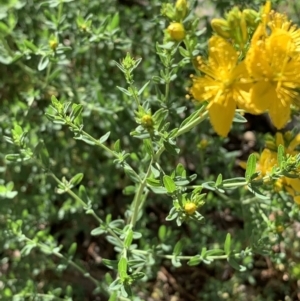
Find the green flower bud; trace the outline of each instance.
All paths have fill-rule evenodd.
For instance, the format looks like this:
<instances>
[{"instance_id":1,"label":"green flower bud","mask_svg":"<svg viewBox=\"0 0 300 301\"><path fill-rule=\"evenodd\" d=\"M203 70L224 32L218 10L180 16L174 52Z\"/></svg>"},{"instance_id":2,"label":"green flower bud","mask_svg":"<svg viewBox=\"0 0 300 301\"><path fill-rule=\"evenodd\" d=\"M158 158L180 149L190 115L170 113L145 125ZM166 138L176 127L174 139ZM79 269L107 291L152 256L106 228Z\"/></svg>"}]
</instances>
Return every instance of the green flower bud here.
<instances>
[{"instance_id":1,"label":"green flower bud","mask_svg":"<svg viewBox=\"0 0 300 301\"><path fill-rule=\"evenodd\" d=\"M176 4L175 5L176 14L179 19L182 20L187 16L188 8L187 1L185 0L177 0Z\"/></svg>"},{"instance_id":2,"label":"green flower bud","mask_svg":"<svg viewBox=\"0 0 300 301\"><path fill-rule=\"evenodd\" d=\"M228 22L224 19L216 19L216 18L211 21L211 25L214 31L221 37L226 38L224 39L230 38L230 29L228 25Z\"/></svg>"},{"instance_id":3,"label":"green flower bud","mask_svg":"<svg viewBox=\"0 0 300 301\"><path fill-rule=\"evenodd\" d=\"M260 16L260 14L254 10L250 9L246 9L241 13L243 14L246 21L247 25L254 29L256 28L259 22Z\"/></svg>"}]
</instances>

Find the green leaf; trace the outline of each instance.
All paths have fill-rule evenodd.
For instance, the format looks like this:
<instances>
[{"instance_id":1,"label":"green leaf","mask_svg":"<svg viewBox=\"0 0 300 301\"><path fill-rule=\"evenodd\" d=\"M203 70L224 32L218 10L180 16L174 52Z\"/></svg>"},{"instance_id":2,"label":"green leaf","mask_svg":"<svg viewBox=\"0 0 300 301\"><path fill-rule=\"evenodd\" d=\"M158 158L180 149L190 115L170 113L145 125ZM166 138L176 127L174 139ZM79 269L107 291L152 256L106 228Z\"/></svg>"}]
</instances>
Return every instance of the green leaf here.
<instances>
[{"instance_id":1,"label":"green leaf","mask_svg":"<svg viewBox=\"0 0 300 301\"><path fill-rule=\"evenodd\" d=\"M166 175L163 178L163 182L166 189L167 189L168 193L172 193L176 191L176 186L173 180L170 176Z\"/></svg>"},{"instance_id":2,"label":"green leaf","mask_svg":"<svg viewBox=\"0 0 300 301\"><path fill-rule=\"evenodd\" d=\"M133 94L129 91L121 87L117 86L116 85L117 89L118 89L123 93L129 96L130 98L132 95Z\"/></svg>"},{"instance_id":3,"label":"green leaf","mask_svg":"<svg viewBox=\"0 0 300 301\"><path fill-rule=\"evenodd\" d=\"M163 144L166 150L166 151L175 156L177 156L180 150L175 146L177 145L171 144L171 143L167 141L163 141Z\"/></svg>"},{"instance_id":4,"label":"green leaf","mask_svg":"<svg viewBox=\"0 0 300 301\"><path fill-rule=\"evenodd\" d=\"M88 197L86 191L85 187L82 185L80 185L79 190L79 196L84 202L84 203L88 204L90 202Z\"/></svg>"},{"instance_id":5,"label":"green leaf","mask_svg":"<svg viewBox=\"0 0 300 301\"><path fill-rule=\"evenodd\" d=\"M49 158L49 154L46 147L45 146L44 142L41 139L35 148L35 151L42 162L45 168L49 168L50 162Z\"/></svg>"},{"instance_id":6,"label":"green leaf","mask_svg":"<svg viewBox=\"0 0 300 301\"><path fill-rule=\"evenodd\" d=\"M5 23L1 22L0 23L0 33L4 35L2 36L8 35L10 33L10 29Z\"/></svg>"},{"instance_id":7,"label":"green leaf","mask_svg":"<svg viewBox=\"0 0 300 301\"><path fill-rule=\"evenodd\" d=\"M125 165L124 170L126 174L134 183L140 183L141 181L139 177L136 173L129 165Z\"/></svg>"},{"instance_id":8,"label":"green leaf","mask_svg":"<svg viewBox=\"0 0 300 301\"><path fill-rule=\"evenodd\" d=\"M223 255L224 254L224 250L220 249L212 249L214 250L210 250L206 251L205 255L206 257L211 256Z\"/></svg>"},{"instance_id":9,"label":"green leaf","mask_svg":"<svg viewBox=\"0 0 300 301\"><path fill-rule=\"evenodd\" d=\"M233 122L238 123L244 123L248 122L246 118L240 114L241 113L236 112L233 119Z\"/></svg>"},{"instance_id":10,"label":"green leaf","mask_svg":"<svg viewBox=\"0 0 300 301\"><path fill-rule=\"evenodd\" d=\"M123 190L123 194L126 195L131 195L135 193L136 191L136 186L132 185L128 185L130 186L126 186Z\"/></svg>"},{"instance_id":11,"label":"green leaf","mask_svg":"<svg viewBox=\"0 0 300 301\"><path fill-rule=\"evenodd\" d=\"M142 279L145 275L145 273L141 272L136 272L132 274L131 277L133 280L137 280Z\"/></svg>"},{"instance_id":12,"label":"green leaf","mask_svg":"<svg viewBox=\"0 0 300 301\"><path fill-rule=\"evenodd\" d=\"M174 255L176 256L180 255L181 252L183 247L183 243L182 240L179 240L175 245L173 252Z\"/></svg>"},{"instance_id":13,"label":"green leaf","mask_svg":"<svg viewBox=\"0 0 300 301\"><path fill-rule=\"evenodd\" d=\"M280 168L281 170L283 167L283 165L285 157L285 149L283 145L279 145L278 148L277 155L278 165Z\"/></svg>"},{"instance_id":14,"label":"green leaf","mask_svg":"<svg viewBox=\"0 0 300 301\"><path fill-rule=\"evenodd\" d=\"M113 260L102 258L102 263L107 267L111 269L112 269L116 270L118 266L118 262L117 260Z\"/></svg>"},{"instance_id":15,"label":"green leaf","mask_svg":"<svg viewBox=\"0 0 300 301\"><path fill-rule=\"evenodd\" d=\"M20 253L21 253L22 256L26 256L30 254L31 250L36 247L36 244L32 242L28 242L23 248Z\"/></svg>"},{"instance_id":16,"label":"green leaf","mask_svg":"<svg viewBox=\"0 0 300 301\"><path fill-rule=\"evenodd\" d=\"M116 291L121 289L123 285L122 286L121 280L122 279L118 278L116 279L109 285L108 290L109 291Z\"/></svg>"},{"instance_id":17,"label":"green leaf","mask_svg":"<svg viewBox=\"0 0 300 301\"><path fill-rule=\"evenodd\" d=\"M152 143L150 139L144 139L143 142L144 148L147 154L151 156L153 155L153 150Z\"/></svg>"},{"instance_id":18,"label":"green leaf","mask_svg":"<svg viewBox=\"0 0 300 301\"><path fill-rule=\"evenodd\" d=\"M249 181L254 173L256 172L256 156L254 153L250 155L247 161L247 164L245 173L245 177L247 181Z\"/></svg>"},{"instance_id":19,"label":"green leaf","mask_svg":"<svg viewBox=\"0 0 300 301\"><path fill-rule=\"evenodd\" d=\"M227 260L231 267L233 267L235 270L242 271L246 269L242 266L240 265L239 264L233 256L231 256L227 259L229 260Z\"/></svg>"},{"instance_id":20,"label":"green leaf","mask_svg":"<svg viewBox=\"0 0 300 301\"><path fill-rule=\"evenodd\" d=\"M204 110L206 106L203 106L197 110L184 120L181 124L179 128L181 129L182 128L193 122L198 116L199 118L200 113Z\"/></svg>"},{"instance_id":21,"label":"green leaf","mask_svg":"<svg viewBox=\"0 0 300 301\"><path fill-rule=\"evenodd\" d=\"M197 255L193 257L186 263L190 266L194 266L200 264L202 260L202 257L199 255Z\"/></svg>"},{"instance_id":22,"label":"green leaf","mask_svg":"<svg viewBox=\"0 0 300 301\"><path fill-rule=\"evenodd\" d=\"M124 257L122 257L119 262L118 265L118 272L122 281L123 280L127 277L128 274L127 273L127 259Z\"/></svg>"},{"instance_id":23,"label":"green leaf","mask_svg":"<svg viewBox=\"0 0 300 301\"><path fill-rule=\"evenodd\" d=\"M69 182L72 186L75 186L79 184L82 180L84 176L84 174L83 173L79 173L77 174L73 177L71 179Z\"/></svg>"},{"instance_id":24,"label":"green leaf","mask_svg":"<svg viewBox=\"0 0 300 301\"><path fill-rule=\"evenodd\" d=\"M159 228L158 232L158 236L160 241L164 241L166 237L167 229L168 228L164 225L161 225Z\"/></svg>"},{"instance_id":25,"label":"green leaf","mask_svg":"<svg viewBox=\"0 0 300 301\"><path fill-rule=\"evenodd\" d=\"M26 40L23 40L24 45L28 48L35 53L36 51L37 53L39 49L30 41L25 39Z\"/></svg>"},{"instance_id":26,"label":"green leaf","mask_svg":"<svg viewBox=\"0 0 300 301\"><path fill-rule=\"evenodd\" d=\"M125 237L124 244L125 248L129 248L130 244L131 245L133 238L133 231L130 229L127 234L126 239Z\"/></svg>"},{"instance_id":27,"label":"green leaf","mask_svg":"<svg viewBox=\"0 0 300 301\"><path fill-rule=\"evenodd\" d=\"M76 252L77 247L77 243L75 242L73 242L70 247L68 251L68 255L70 256L74 256L74 255Z\"/></svg>"},{"instance_id":28,"label":"green leaf","mask_svg":"<svg viewBox=\"0 0 300 301\"><path fill-rule=\"evenodd\" d=\"M147 82L146 82L144 86L138 91L138 95L140 96L148 85L149 85L150 81L149 81Z\"/></svg>"},{"instance_id":29,"label":"green leaf","mask_svg":"<svg viewBox=\"0 0 300 301\"><path fill-rule=\"evenodd\" d=\"M113 292L110 296L108 301L117 301L118 296L117 292Z\"/></svg>"},{"instance_id":30,"label":"green leaf","mask_svg":"<svg viewBox=\"0 0 300 301\"><path fill-rule=\"evenodd\" d=\"M176 219L178 217L178 213L175 207L172 207L170 211L168 216L166 218L167 221L170 221Z\"/></svg>"},{"instance_id":31,"label":"green leaf","mask_svg":"<svg viewBox=\"0 0 300 301\"><path fill-rule=\"evenodd\" d=\"M155 179L159 177L160 176L160 172L157 168L152 165L150 166L151 170L151 171Z\"/></svg>"},{"instance_id":32,"label":"green leaf","mask_svg":"<svg viewBox=\"0 0 300 301\"><path fill-rule=\"evenodd\" d=\"M115 13L108 27L106 28L110 31L111 31L116 28L118 27L119 23L119 13L117 13L119 12Z\"/></svg>"},{"instance_id":33,"label":"green leaf","mask_svg":"<svg viewBox=\"0 0 300 301\"><path fill-rule=\"evenodd\" d=\"M106 230L102 227L100 227L102 226L98 227L92 230L91 233L92 236L98 236L104 234L102 233L106 233Z\"/></svg>"},{"instance_id":34,"label":"green leaf","mask_svg":"<svg viewBox=\"0 0 300 301\"><path fill-rule=\"evenodd\" d=\"M253 185L249 184L248 186L248 190L254 194L257 198L264 200L268 200L271 198L265 195L260 191L259 190L258 188Z\"/></svg>"},{"instance_id":35,"label":"green leaf","mask_svg":"<svg viewBox=\"0 0 300 301\"><path fill-rule=\"evenodd\" d=\"M185 49L181 46L180 45L179 50L180 54L184 57L190 57L190 55L188 51L188 50Z\"/></svg>"},{"instance_id":36,"label":"green leaf","mask_svg":"<svg viewBox=\"0 0 300 301\"><path fill-rule=\"evenodd\" d=\"M120 140L119 139L115 142L114 147L115 152L119 152L118 153L121 151L120 144Z\"/></svg>"},{"instance_id":37,"label":"green leaf","mask_svg":"<svg viewBox=\"0 0 300 301\"><path fill-rule=\"evenodd\" d=\"M235 177L237 178L226 179L222 181L222 187L228 189L228 188L232 188L234 189L236 188L235 185L237 186L246 185L247 183L246 179L243 177Z\"/></svg>"},{"instance_id":38,"label":"green leaf","mask_svg":"<svg viewBox=\"0 0 300 301\"><path fill-rule=\"evenodd\" d=\"M73 104L72 107L72 113L71 111L70 117L72 121L77 119L77 118L82 120L82 119L81 115L83 110L83 106L80 104Z\"/></svg>"},{"instance_id":39,"label":"green leaf","mask_svg":"<svg viewBox=\"0 0 300 301\"><path fill-rule=\"evenodd\" d=\"M171 262L173 266L177 268L183 265L181 263L180 261L181 260L176 257L172 257Z\"/></svg>"},{"instance_id":40,"label":"green leaf","mask_svg":"<svg viewBox=\"0 0 300 301\"><path fill-rule=\"evenodd\" d=\"M230 254L231 250L231 236L229 232L226 236L226 237L224 245L224 251L227 256Z\"/></svg>"},{"instance_id":41,"label":"green leaf","mask_svg":"<svg viewBox=\"0 0 300 301\"><path fill-rule=\"evenodd\" d=\"M147 183L149 186L158 187L162 187L160 181L161 180L154 179L150 177L151 178L148 178L146 179Z\"/></svg>"},{"instance_id":42,"label":"green leaf","mask_svg":"<svg viewBox=\"0 0 300 301\"><path fill-rule=\"evenodd\" d=\"M221 185L222 183L223 177L222 179L222 174L219 174L216 181L215 186L217 187Z\"/></svg>"},{"instance_id":43,"label":"green leaf","mask_svg":"<svg viewBox=\"0 0 300 301\"><path fill-rule=\"evenodd\" d=\"M5 158L7 161L14 162L20 162L25 161L30 159L29 157L25 157L20 154L9 154L5 156Z\"/></svg>"},{"instance_id":44,"label":"green leaf","mask_svg":"<svg viewBox=\"0 0 300 301\"><path fill-rule=\"evenodd\" d=\"M41 71L43 70L48 66L49 62L49 58L44 56L42 56L39 62L38 66L38 70Z\"/></svg>"},{"instance_id":45,"label":"green leaf","mask_svg":"<svg viewBox=\"0 0 300 301\"><path fill-rule=\"evenodd\" d=\"M110 131L108 132L99 139L100 143L102 144L107 141L107 140L109 137L111 132Z\"/></svg>"}]
</instances>

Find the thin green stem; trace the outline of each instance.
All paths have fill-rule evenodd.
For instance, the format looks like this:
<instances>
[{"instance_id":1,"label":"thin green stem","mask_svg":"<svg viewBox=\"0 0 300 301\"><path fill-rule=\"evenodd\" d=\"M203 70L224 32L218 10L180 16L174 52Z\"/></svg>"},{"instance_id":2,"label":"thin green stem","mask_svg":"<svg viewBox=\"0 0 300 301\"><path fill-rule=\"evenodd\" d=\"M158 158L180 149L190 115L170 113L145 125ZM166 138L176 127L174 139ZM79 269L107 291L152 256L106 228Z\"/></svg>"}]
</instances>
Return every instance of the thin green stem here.
<instances>
[{"instance_id":1,"label":"thin green stem","mask_svg":"<svg viewBox=\"0 0 300 301\"><path fill-rule=\"evenodd\" d=\"M184 255L178 256L172 255L156 254L156 256L161 258L172 259L176 257L177 259L184 260L189 260L195 257L196 256L182 256ZM229 258L227 257L229 256L225 254L223 255L213 255L205 257L205 259L210 260L221 260ZM149 255L151 252L135 249L137 250L131 250L132 253L144 255ZM237 253L233 255L234 257L238 258L240 257L240 253Z\"/></svg>"},{"instance_id":2,"label":"thin green stem","mask_svg":"<svg viewBox=\"0 0 300 301\"><path fill-rule=\"evenodd\" d=\"M133 82L130 82L129 85L132 95L133 98L136 103L137 107L139 107L140 103L138 96L136 92L136 89L134 85L133 86Z\"/></svg>"},{"instance_id":3,"label":"thin green stem","mask_svg":"<svg viewBox=\"0 0 300 301\"><path fill-rule=\"evenodd\" d=\"M59 24L61 20L63 9L63 0L60 0L58 11L57 18L57 22L56 27L57 25L57 29L58 31Z\"/></svg>"},{"instance_id":4,"label":"thin green stem","mask_svg":"<svg viewBox=\"0 0 300 301\"><path fill-rule=\"evenodd\" d=\"M208 111L204 111L203 113L196 118L191 122L187 124L178 130L175 137L178 137L185 133L190 131L193 128L207 119L208 115Z\"/></svg>"},{"instance_id":5,"label":"thin green stem","mask_svg":"<svg viewBox=\"0 0 300 301\"><path fill-rule=\"evenodd\" d=\"M152 158L149 164L148 169L143 179L140 183L134 198L133 203L133 213L131 219L130 224L132 228L135 226L137 219L139 211L141 202L142 202L142 196L147 183L146 179L150 176L151 170L151 166L153 162L153 160Z\"/></svg>"},{"instance_id":6,"label":"thin green stem","mask_svg":"<svg viewBox=\"0 0 300 301\"><path fill-rule=\"evenodd\" d=\"M64 260L69 264L79 271L81 273L98 287L101 287L101 283L95 278L88 273L81 267L75 262L69 258L66 257L62 254L56 251L53 251L48 245L40 243L38 243L25 236L22 237L22 238L27 241L32 243L36 246L43 252L43 250L47 251L59 258Z\"/></svg>"},{"instance_id":7,"label":"thin green stem","mask_svg":"<svg viewBox=\"0 0 300 301\"><path fill-rule=\"evenodd\" d=\"M55 301L53 300L60 301L65 301L68 299L58 297L53 295L46 294L34 293L24 293L20 294L17 294L13 296L14 299L23 300L24 300L24 296L25 298L29 298L29 300L34 300L36 299L31 299L36 297L40 300L48 300Z\"/></svg>"},{"instance_id":8,"label":"thin green stem","mask_svg":"<svg viewBox=\"0 0 300 301\"><path fill-rule=\"evenodd\" d=\"M116 154L109 148L103 144L98 140L93 137L86 132L84 131L81 132L90 139L97 145L115 157L118 158L118 155Z\"/></svg>"},{"instance_id":9,"label":"thin green stem","mask_svg":"<svg viewBox=\"0 0 300 301\"><path fill-rule=\"evenodd\" d=\"M85 136L87 137L92 141L98 146L100 147L111 155L115 157L116 158L118 158L118 155L113 151L105 145L102 143L97 139L92 136L86 132L82 130L81 129L81 133ZM71 122L67 122L66 124L72 128L78 130L78 126Z\"/></svg>"},{"instance_id":10,"label":"thin green stem","mask_svg":"<svg viewBox=\"0 0 300 301\"><path fill-rule=\"evenodd\" d=\"M73 198L80 203L83 207L87 208L88 206L80 197L71 190L70 189L66 189L66 193L67 193ZM89 213L96 219L99 224L103 224L104 223L102 219L95 213L93 209L90 209ZM120 244L123 245L123 241L119 238L113 230L109 228L107 228L107 232L119 241ZM52 172L47 173L59 184L63 186L65 186L62 181L57 178Z\"/></svg>"},{"instance_id":11,"label":"thin green stem","mask_svg":"<svg viewBox=\"0 0 300 301\"><path fill-rule=\"evenodd\" d=\"M170 83L169 79L166 83L165 88L165 103L168 104L169 94L170 87ZM169 73L169 68L166 68L168 71Z\"/></svg>"},{"instance_id":12,"label":"thin green stem","mask_svg":"<svg viewBox=\"0 0 300 301\"><path fill-rule=\"evenodd\" d=\"M45 80L44 87L47 86L49 77L51 72L52 67L52 63L50 61L47 67L46 76Z\"/></svg>"},{"instance_id":13,"label":"thin green stem","mask_svg":"<svg viewBox=\"0 0 300 301\"><path fill-rule=\"evenodd\" d=\"M182 135L187 132L188 132L193 128L202 122L207 119L208 113L209 112L205 111L191 122L179 129L174 138L176 138ZM164 146L161 146L154 156L154 160L156 163L159 159L162 153L164 152L165 148Z\"/></svg>"}]
</instances>

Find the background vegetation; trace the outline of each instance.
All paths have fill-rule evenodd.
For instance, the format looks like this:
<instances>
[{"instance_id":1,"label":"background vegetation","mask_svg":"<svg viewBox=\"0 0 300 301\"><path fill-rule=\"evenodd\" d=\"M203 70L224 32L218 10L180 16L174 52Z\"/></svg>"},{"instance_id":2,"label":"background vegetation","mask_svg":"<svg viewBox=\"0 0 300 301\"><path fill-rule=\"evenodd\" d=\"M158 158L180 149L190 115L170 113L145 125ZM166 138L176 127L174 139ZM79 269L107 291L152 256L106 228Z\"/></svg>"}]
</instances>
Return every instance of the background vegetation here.
<instances>
[{"instance_id":1,"label":"background vegetation","mask_svg":"<svg viewBox=\"0 0 300 301\"><path fill-rule=\"evenodd\" d=\"M86 135L74 137L76 130L73 125L53 121L52 96L56 97L66 110L66 103L83 105L82 117L85 133L97 139L102 136L107 148L118 150L118 139L122 151L128 153L127 161L136 171L145 172L145 143L130 134L136 127L136 104L124 91L129 85L115 62L121 63L127 53L142 61L133 72L134 86L140 89L150 82L140 94L154 112L162 106L160 99L166 86L157 79L164 67L158 54L157 43L162 44L168 21L160 13L163 1L149 0L110 0L53 0L43 1L1 0L0 16L0 133L1 137L0 168L0 296L3 300L107 300L112 296L109 286L117 276L116 261L120 250L110 235L100 235L99 224L93 213L122 232L133 196L133 176L108 152ZM182 242L180 253L190 256L197 254L205 247L209 250L223 248L227 233L231 233L231 248L242 253L237 271L225 260L209 261L192 266L161 256L145 256L134 264L146 276L132 285L133 300L244 300L263 301L300 299L300 242L299 209L287 195L269 200L251 201L251 194L241 188L222 194L205 189L205 204L200 211L205 220L201 223L192 220L178 227L175 221L166 221L173 202L169 196L150 191L133 238L139 250L152 250L155 255L174 254L174 247L178 241ZM197 175L191 185L215 180L220 173L225 178L244 176L244 172L239 166L239 160L246 160L249 154L263 148L265 133L275 133L267 118L247 116L248 123L236 123L228 138L224 139L216 135L207 121L176 140L181 154L174 157L170 152L163 153L160 160L166 173L171 174L180 162L189 176ZM185 64L177 51L173 59L182 64L182 69L172 78L168 103L164 107L167 111L171 129L179 126L183 120L195 111L195 105L185 98L186 89L190 84L189 75L194 72L191 64ZM190 6L199 20L198 53L206 53L206 42L211 35L210 20L223 14L234 6L259 8L261 1L191 1ZM299 24L300 7L296 0L278 1L272 3ZM63 189L66 185L74 185L75 196ZM62 185L64 177L72 182ZM253 252L248 252L246 247L251 247ZM45 166L51 166L51 174Z\"/></svg>"}]
</instances>

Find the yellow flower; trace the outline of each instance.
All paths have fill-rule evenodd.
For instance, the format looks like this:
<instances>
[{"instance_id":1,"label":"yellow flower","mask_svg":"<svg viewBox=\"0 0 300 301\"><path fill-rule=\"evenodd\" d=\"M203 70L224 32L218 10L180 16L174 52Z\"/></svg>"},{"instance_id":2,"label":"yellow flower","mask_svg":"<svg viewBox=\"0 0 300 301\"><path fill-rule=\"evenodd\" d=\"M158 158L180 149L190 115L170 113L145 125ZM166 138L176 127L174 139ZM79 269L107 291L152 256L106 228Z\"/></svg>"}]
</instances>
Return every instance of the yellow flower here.
<instances>
[{"instance_id":1,"label":"yellow flower","mask_svg":"<svg viewBox=\"0 0 300 301\"><path fill-rule=\"evenodd\" d=\"M153 127L154 123L153 119L151 115L145 114L147 115L144 115L141 119L141 124L144 128L148 128L148 129Z\"/></svg>"},{"instance_id":2,"label":"yellow flower","mask_svg":"<svg viewBox=\"0 0 300 301\"><path fill-rule=\"evenodd\" d=\"M268 27L269 26L272 32L284 31L285 32L291 37L292 41L295 45L295 50L296 52L300 52L300 29L288 19L286 15L273 11L269 14L270 20L268 23Z\"/></svg>"},{"instance_id":3,"label":"yellow flower","mask_svg":"<svg viewBox=\"0 0 300 301\"><path fill-rule=\"evenodd\" d=\"M189 202L185 204L184 209L186 214L191 215L197 210L197 206L196 204L192 202Z\"/></svg>"},{"instance_id":4,"label":"yellow flower","mask_svg":"<svg viewBox=\"0 0 300 301\"><path fill-rule=\"evenodd\" d=\"M49 46L54 52L58 46L58 40L56 38L52 38L54 39L49 40Z\"/></svg>"},{"instance_id":5,"label":"yellow flower","mask_svg":"<svg viewBox=\"0 0 300 301\"><path fill-rule=\"evenodd\" d=\"M252 40L251 46L247 54L246 61L247 68L249 73L255 82L250 89L251 97L251 102L257 113L261 113L268 110L272 121L276 128L280 129L283 128L290 118L291 104L295 103L299 94L294 90L300 86L300 74L298 70L300 70L300 57L294 55L295 51L295 44L290 34L281 29L272 32L270 36Z\"/></svg>"},{"instance_id":6,"label":"yellow flower","mask_svg":"<svg viewBox=\"0 0 300 301\"><path fill-rule=\"evenodd\" d=\"M284 135L278 131L275 135L276 152L279 145L283 145L285 148L285 152L290 155L297 155L298 153L298 151L296 151L296 148L300 146L300 134L294 135L289 131L287 131Z\"/></svg>"},{"instance_id":7,"label":"yellow flower","mask_svg":"<svg viewBox=\"0 0 300 301\"><path fill-rule=\"evenodd\" d=\"M172 39L176 41L180 41L184 39L185 35L185 31L184 27L181 23L177 22L173 23L172 23L168 26L167 31Z\"/></svg>"},{"instance_id":8,"label":"yellow flower","mask_svg":"<svg viewBox=\"0 0 300 301\"><path fill-rule=\"evenodd\" d=\"M235 111L237 106L243 108L249 97L248 90L250 85L245 83L248 76L244 62L239 63L239 55L230 43L218 36L213 36L209 41L209 57L207 62L203 61L201 57L197 58L198 64L198 68L204 75L200 77L192 77L193 85L190 90L190 92L195 99L201 102L208 101L209 103L208 107L210 119L214 129L220 136L227 136L231 126Z\"/></svg>"},{"instance_id":9,"label":"yellow flower","mask_svg":"<svg viewBox=\"0 0 300 301\"><path fill-rule=\"evenodd\" d=\"M259 172L260 172L260 176L263 177L267 175L271 171L273 167L277 165L277 155L276 153L271 151L268 149L264 149L261 154L258 161L256 171Z\"/></svg>"},{"instance_id":10,"label":"yellow flower","mask_svg":"<svg viewBox=\"0 0 300 301\"><path fill-rule=\"evenodd\" d=\"M277 180L273 183L274 185L274 191L278 193L284 189L289 195L293 197L295 203L300 204L300 178L290 178L283 176ZM270 173L274 166L277 166L277 153L266 148L265 148L259 157L256 168L256 172L260 172L259 178L262 178L266 176ZM246 162L240 162L240 166L245 169L246 167ZM269 183L268 179L265 183Z\"/></svg>"}]
</instances>

